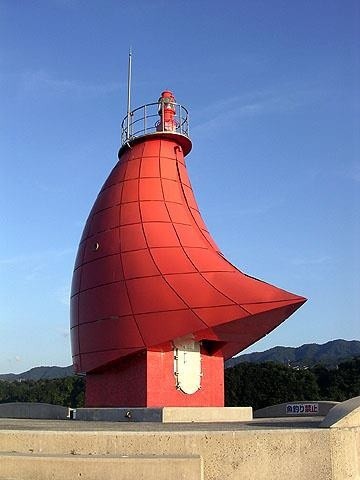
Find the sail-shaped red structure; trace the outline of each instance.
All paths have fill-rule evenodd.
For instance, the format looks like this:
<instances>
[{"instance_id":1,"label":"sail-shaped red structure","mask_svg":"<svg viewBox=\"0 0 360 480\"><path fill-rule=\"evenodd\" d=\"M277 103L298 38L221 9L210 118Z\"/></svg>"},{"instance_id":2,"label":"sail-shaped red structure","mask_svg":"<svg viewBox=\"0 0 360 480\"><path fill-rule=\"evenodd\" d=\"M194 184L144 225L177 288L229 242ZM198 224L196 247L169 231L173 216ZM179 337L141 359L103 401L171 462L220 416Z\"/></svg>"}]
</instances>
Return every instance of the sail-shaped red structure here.
<instances>
[{"instance_id":1,"label":"sail-shaped red structure","mask_svg":"<svg viewBox=\"0 0 360 480\"><path fill-rule=\"evenodd\" d=\"M71 302L71 332L73 360L76 372L86 372L86 406L153 406L223 406L223 362L260 339L286 319L307 300L242 273L223 256L208 231L199 211L187 172L185 157L191 149L186 108L177 105L171 91L162 92L158 103L146 105L134 111L123 123L123 144L119 152L119 160L104 184L89 215L80 243L73 275Z\"/></svg>"}]
</instances>

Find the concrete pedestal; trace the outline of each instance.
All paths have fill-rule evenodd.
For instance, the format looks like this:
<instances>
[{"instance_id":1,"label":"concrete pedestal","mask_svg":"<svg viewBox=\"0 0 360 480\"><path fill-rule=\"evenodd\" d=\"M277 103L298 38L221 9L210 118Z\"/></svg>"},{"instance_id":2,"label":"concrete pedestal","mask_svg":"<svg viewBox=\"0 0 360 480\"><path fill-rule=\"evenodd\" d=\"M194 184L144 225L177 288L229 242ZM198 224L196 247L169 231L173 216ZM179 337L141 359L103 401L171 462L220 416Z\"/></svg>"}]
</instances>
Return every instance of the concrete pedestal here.
<instances>
[{"instance_id":1,"label":"concrete pedestal","mask_svg":"<svg viewBox=\"0 0 360 480\"><path fill-rule=\"evenodd\" d=\"M73 413L74 420L91 421L133 422L149 422L172 423L196 423L203 422L207 423L226 422L242 422L252 420L252 407L225 407L221 408L213 407L165 407L163 408L133 408L129 409L119 408L78 408Z\"/></svg>"}]
</instances>

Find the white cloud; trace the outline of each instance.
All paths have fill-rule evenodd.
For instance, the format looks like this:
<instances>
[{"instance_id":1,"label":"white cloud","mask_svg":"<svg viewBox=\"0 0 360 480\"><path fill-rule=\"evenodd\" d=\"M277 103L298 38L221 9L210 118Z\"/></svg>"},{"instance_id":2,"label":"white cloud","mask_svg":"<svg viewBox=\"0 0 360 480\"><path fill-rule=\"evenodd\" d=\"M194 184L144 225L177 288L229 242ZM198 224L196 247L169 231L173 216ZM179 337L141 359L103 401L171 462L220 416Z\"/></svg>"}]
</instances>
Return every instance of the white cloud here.
<instances>
[{"instance_id":1,"label":"white cloud","mask_svg":"<svg viewBox=\"0 0 360 480\"><path fill-rule=\"evenodd\" d=\"M356 161L358 162L355 162L351 165L350 166L346 174L347 177L352 180L356 182L360 182L360 161Z\"/></svg>"},{"instance_id":2,"label":"white cloud","mask_svg":"<svg viewBox=\"0 0 360 480\"><path fill-rule=\"evenodd\" d=\"M300 257L292 259L291 262L294 265L300 266L315 265L319 265L326 264L330 263L332 259L330 256L325 255L321 255L316 257L311 257L305 258L307 257L300 258Z\"/></svg>"},{"instance_id":3,"label":"white cloud","mask_svg":"<svg viewBox=\"0 0 360 480\"><path fill-rule=\"evenodd\" d=\"M280 199L275 201L270 200L266 203L259 203L256 205L246 208L241 208L234 210L234 214L237 216L256 215L262 215L267 213L275 208L280 207L283 202L284 201Z\"/></svg>"},{"instance_id":4,"label":"white cloud","mask_svg":"<svg viewBox=\"0 0 360 480\"><path fill-rule=\"evenodd\" d=\"M36 96L53 95L70 95L77 96L81 98L93 97L100 97L113 94L125 89L125 82L90 83L79 79L67 78L61 78L43 69L37 70L30 70L23 72L0 72L0 84L3 92L7 89L17 92L17 94L29 96L30 95Z\"/></svg>"},{"instance_id":5,"label":"white cloud","mask_svg":"<svg viewBox=\"0 0 360 480\"><path fill-rule=\"evenodd\" d=\"M42 94L46 93L57 94L69 94L69 93L81 96L98 96L107 95L120 90L123 84L116 82L103 83L101 84L87 83L80 80L62 78L58 78L44 70L39 70L35 71L28 71L22 74L20 80L20 87L27 92L37 93L38 92Z\"/></svg>"},{"instance_id":6,"label":"white cloud","mask_svg":"<svg viewBox=\"0 0 360 480\"><path fill-rule=\"evenodd\" d=\"M44 262L51 258L57 258L76 253L74 248L66 248L64 249L54 249L46 250L39 252L34 252L27 254L22 254L6 257L0 258L0 266L9 266L22 265L31 263L35 263L39 266L39 262Z\"/></svg>"},{"instance_id":7,"label":"white cloud","mask_svg":"<svg viewBox=\"0 0 360 480\"><path fill-rule=\"evenodd\" d=\"M242 117L286 112L294 110L310 102L319 101L322 93L311 89L300 89L293 86L291 87L285 87L272 90L256 91L247 94L225 98L219 100L197 112L197 118L208 119L193 126L192 130L202 130L200 131L216 129L227 126Z\"/></svg>"},{"instance_id":8,"label":"white cloud","mask_svg":"<svg viewBox=\"0 0 360 480\"><path fill-rule=\"evenodd\" d=\"M68 308L70 305L70 283L65 285L64 285L55 290L54 294L57 301L63 305L67 306Z\"/></svg>"},{"instance_id":9,"label":"white cloud","mask_svg":"<svg viewBox=\"0 0 360 480\"><path fill-rule=\"evenodd\" d=\"M22 362L22 357L18 354L8 358L7 359L8 364L13 365L14 365L18 364Z\"/></svg>"},{"instance_id":10,"label":"white cloud","mask_svg":"<svg viewBox=\"0 0 360 480\"><path fill-rule=\"evenodd\" d=\"M41 279L44 280L44 272L48 271L50 265L54 265L55 262L70 255L74 257L75 255L75 248L67 248L65 249L55 249L45 250L41 252L34 252L27 254L22 254L0 258L0 271L5 272L10 272L13 274L17 271L17 275L27 284L32 283ZM59 294L57 298L60 298Z\"/></svg>"},{"instance_id":11,"label":"white cloud","mask_svg":"<svg viewBox=\"0 0 360 480\"><path fill-rule=\"evenodd\" d=\"M57 327L56 330L57 334L59 334L62 338L67 339L69 338L70 334L70 325L68 328L64 327Z\"/></svg>"}]
</instances>

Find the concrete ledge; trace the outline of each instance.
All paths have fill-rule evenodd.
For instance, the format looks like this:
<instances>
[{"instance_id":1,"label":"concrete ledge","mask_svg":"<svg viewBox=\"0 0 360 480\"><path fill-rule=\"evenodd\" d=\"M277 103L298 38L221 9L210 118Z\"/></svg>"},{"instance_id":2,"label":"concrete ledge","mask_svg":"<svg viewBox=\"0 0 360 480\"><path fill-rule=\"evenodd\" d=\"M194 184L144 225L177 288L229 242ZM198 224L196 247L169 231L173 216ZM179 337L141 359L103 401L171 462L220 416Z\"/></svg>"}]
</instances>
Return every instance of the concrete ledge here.
<instances>
[{"instance_id":1,"label":"concrete ledge","mask_svg":"<svg viewBox=\"0 0 360 480\"><path fill-rule=\"evenodd\" d=\"M252 420L252 407L164 407L162 408L82 408L76 409L73 413L73 419L83 421L101 421L124 422L156 422L169 423L210 422L236 422Z\"/></svg>"},{"instance_id":2,"label":"concrete ledge","mask_svg":"<svg viewBox=\"0 0 360 480\"><path fill-rule=\"evenodd\" d=\"M200 456L121 456L103 456L95 455L91 456L77 455L40 455L8 453L2 453L0 457L1 468L0 480L18 479L37 480L47 480L51 479L62 480L77 480L82 477L87 480L125 480L132 479L147 480L167 480L171 479L202 480L202 460Z\"/></svg>"},{"instance_id":3,"label":"concrete ledge","mask_svg":"<svg viewBox=\"0 0 360 480\"><path fill-rule=\"evenodd\" d=\"M83 421L101 421L124 422L162 422L162 408L79 408L73 411L73 419Z\"/></svg>"},{"instance_id":4,"label":"concrete ledge","mask_svg":"<svg viewBox=\"0 0 360 480\"><path fill-rule=\"evenodd\" d=\"M355 397L343 402L338 404L331 409L323 421L320 425L320 427L327 428L343 428L360 427L360 395L359 397Z\"/></svg>"},{"instance_id":5,"label":"concrete ledge","mask_svg":"<svg viewBox=\"0 0 360 480\"><path fill-rule=\"evenodd\" d=\"M162 419L163 423L202 422L235 422L248 421L252 420L252 407L163 407L163 417Z\"/></svg>"},{"instance_id":6,"label":"concrete ledge","mask_svg":"<svg viewBox=\"0 0 360 480\"><path fill-rule=\"evenodd\" d=\"M297 402L289 402L275 405L256 410L254 413L254 418L267 418L290 417L301 417L318 416L325 417L332 408L340 402L328 401L299 401Z\"/></svg>"},{"instance_id":7,"label":"concrete ledge","mask_svg":"<svg viewBox=\"0 0 360 480\"><path fill-rule=\"evenodd\" d=\"M69 408L61 406L44 403L18 402L8 403L0 404L0 418L16 418L39 419L64 419L69 418Z\"/></svg>"}]
</instances>

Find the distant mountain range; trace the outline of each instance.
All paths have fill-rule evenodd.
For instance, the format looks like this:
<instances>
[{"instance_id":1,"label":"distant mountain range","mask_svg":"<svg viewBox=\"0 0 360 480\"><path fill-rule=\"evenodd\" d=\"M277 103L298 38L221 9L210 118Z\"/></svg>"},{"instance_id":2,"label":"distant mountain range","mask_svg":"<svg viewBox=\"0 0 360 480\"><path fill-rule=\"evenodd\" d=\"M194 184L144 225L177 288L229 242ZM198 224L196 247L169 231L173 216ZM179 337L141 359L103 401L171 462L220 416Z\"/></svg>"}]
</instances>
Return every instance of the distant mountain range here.
<instances>
[{"instance_id":1,"label":"distant mountain range","mask_svg":"<svg viewBox=\"0 0 360 480\"><path fill-rule=\"evenodd\" d=\"M10 374L0 374L0 380L10 381L29 380L52 379L59 378L63 378L74 374L73 367L71 366L64 367L54 366L42 366L38 367L35 367L25 372L18 374L8 373Z\"/></svg>"},{"instance_id":2,"label":"distant mountain range","mask_svg":"<svg viewBox=\"0 0 360 480\"><path fill-rule=\"evenodd\" d=\"M360 355L360 341L355 340L349 341L339 339L328 342L324 344L306 344L299 347L288 347L278 346L262 352L257 352L240 355L231 359L226 362L226 368L231 367L239 363L249 362L254 363L261 363L270 361L284 364L292 366L312 366L319 364L329 367L334 367L341 362ZM34 380L61 378L74 375L73 366L62 367L54 366L42 366L40 367L35 367L25 372L18 374L0 374L0 380L7 381Z\"/></svg>"},{"instance_id":3,"label":"distant mountain range","mask_svg":"<svg viewBox=\"0 0 360 480\"><path fill-rule=\"evenodd\" d=\"M360 341L355 340L349 341L338 339L322 344L305 344L299 347L288 347L278 346L262 352L257 352L240 355L231 359L226 362L226 367L230 367L240 363L248 362L253 363L259 363L271 361L292 366L312 366L319 364L329 367L334 367L341 362L360 355Z\"/></svg>"}]
</instances>

